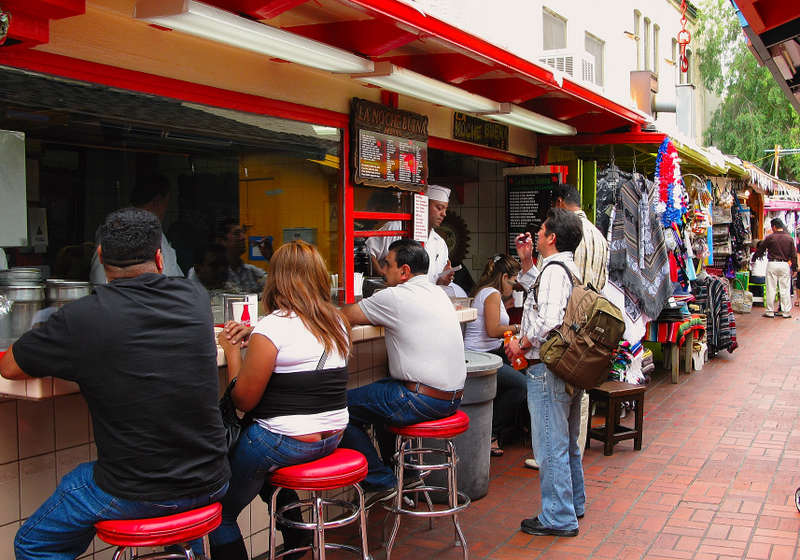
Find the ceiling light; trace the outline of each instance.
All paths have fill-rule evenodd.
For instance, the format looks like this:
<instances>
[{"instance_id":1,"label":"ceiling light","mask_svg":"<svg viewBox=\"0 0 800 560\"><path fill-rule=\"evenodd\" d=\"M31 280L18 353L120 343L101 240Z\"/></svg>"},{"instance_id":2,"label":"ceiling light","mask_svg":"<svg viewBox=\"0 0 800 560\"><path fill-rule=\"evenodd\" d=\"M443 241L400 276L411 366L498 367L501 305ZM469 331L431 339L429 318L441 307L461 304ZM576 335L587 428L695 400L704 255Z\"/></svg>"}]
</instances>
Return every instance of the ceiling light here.
<instances>
[{"instance_id":1,"label":"ceiling light","mask_svg":"<svg viewBox=\"0 0 800 560\"><path fill-rule=\"evenodd\" d=\"M241 17L221 9L191 0L140 0L135 7L134 17L142 21L243 49L252 51L302 65L332 72L347 73L372 71L372 62L349 52L264 24Z\"/></svg>"},{"instance_id":2,"label":"ceiling light","mask_svg":"<svg viewBox=\"0 0 800 560\"><path fill-rule=\"evenodd\" d=\"M443 106L462 112L475 113L498 112L500 104L492 100L466 91L451 85L400 67L395 66L389 62L383 61L375 64L375 72L350 74L352 78L395 92Z\"/></svg>"},{"instance_id":3,"label":"ceiling light","mask_svg":"<svg viewBox=\"0 0 800 560\"><path fill-rule=\"evenodd\" d=\"M500 103L501 111L495 114L491 113L484 115L490 118L497 121L543 134L566 136L576 135L577 131L576 128L554 119L549 118L539 114L508 103Z\"/></svg>"}]
</instances>

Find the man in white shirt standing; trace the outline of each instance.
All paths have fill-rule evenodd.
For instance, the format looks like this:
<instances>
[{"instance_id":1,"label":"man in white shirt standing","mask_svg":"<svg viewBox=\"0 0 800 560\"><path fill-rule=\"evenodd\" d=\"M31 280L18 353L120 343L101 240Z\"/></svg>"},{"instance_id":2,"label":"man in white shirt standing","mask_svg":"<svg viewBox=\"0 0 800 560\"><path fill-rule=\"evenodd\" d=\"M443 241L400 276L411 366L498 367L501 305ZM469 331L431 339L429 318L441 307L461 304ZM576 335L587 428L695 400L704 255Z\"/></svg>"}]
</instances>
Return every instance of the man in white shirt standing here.
<instances>
[{"instance_id":1,"label":"man in white shirt standing","mask_svg":"<svg viewBox=\"0 0 800 560\"><path fill-rule=\"evenodd\" d=\"M581 454L578 444L582 390L573 388L552 373L540 359L539 348L547 339L550 332L562 323L573 284L564 266L574 275L579 275L572 257L582 238L581 220L574 212L559 208L551 208L538 234L537 248L542 259L540 274L533 264L533 243L529 233L521 234L516 240L516 248L521 261L522 274L517 278L529 293L524 306L519 340L512 340L506 347L506 352L511 360L523 353L527 359L528 404L531 417L531 435L534 455L539 463L542 508L538 516L521 521L521 530L528 534L573 537L578 535L578 519L584 516L586 502ZM539 276L538 290L532 289Z\"/></svg>"}]
</instances>

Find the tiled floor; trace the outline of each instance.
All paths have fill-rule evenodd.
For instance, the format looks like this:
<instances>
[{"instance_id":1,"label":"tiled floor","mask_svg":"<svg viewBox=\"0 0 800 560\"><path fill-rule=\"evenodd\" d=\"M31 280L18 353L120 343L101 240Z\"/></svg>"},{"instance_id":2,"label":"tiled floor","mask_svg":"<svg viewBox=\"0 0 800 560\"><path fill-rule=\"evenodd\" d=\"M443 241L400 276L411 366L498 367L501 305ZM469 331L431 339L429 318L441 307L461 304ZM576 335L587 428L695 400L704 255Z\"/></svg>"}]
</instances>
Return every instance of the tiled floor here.
<instances>
[{"instance_id":1,"label":"tiled floor","mask_svg":"<svg viewBox=\"0 0 800 560\"><path fill-rule=\"evenodd\" d=\"M612 457L603 456L601 442L594 441L584 458L588 506L577 538L532 537L518 531L520 521L537 513L539 498L538 473L522 466L530 450L521 443L507 448L504 458L493 458L489 496L472 503L461 517L472 559L696 559L793 559L799 555L800 517L794 503L794 492L800 484L800 359L800 313L795 308L795 319L761 318L762 308L754 308L752 315L736 315L740 347L734 353L722 352L691 375L681 375L678 385L671 385L666 371L658 372L646 392L643 450L635 452L631 440L616 445ZM462 559L462 550L452 546L452 530L447 520L437 520L431 532L424 521L404 519L392 559ZM382 511L372 510L369 541L375 559L386 557L380 545Z\"/></svg>"}]
</instances>

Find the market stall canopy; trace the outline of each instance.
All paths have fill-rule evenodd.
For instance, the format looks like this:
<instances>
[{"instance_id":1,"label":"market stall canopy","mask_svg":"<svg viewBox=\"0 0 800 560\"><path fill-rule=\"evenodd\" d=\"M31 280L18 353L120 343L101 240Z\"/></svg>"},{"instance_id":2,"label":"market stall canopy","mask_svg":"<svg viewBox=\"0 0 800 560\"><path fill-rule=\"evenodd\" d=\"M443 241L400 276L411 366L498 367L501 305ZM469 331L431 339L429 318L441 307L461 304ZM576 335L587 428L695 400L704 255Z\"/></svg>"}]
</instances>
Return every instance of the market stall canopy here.
<instances>
[{"instance_id":1,"label":"market stall canopy","mask_svg":"<svg viewBox=\"0 0 800 560\"><path fill-rule=\"evenodd\" d=\"M503 107L498 113L510 119L518 118L517 109L535 113L562 125L561 131L597 134L613 131L638 131L645 119L641 113L607 98L558 71L524 59L465 31L422 12L415 5L396 0L210 0L208 4L262 27L287 32L295 38L310 40L323 47L336 49L354 65L360 57L376 68L392 66L488 100ZM92 0L4 0L3 9L13 13L15 25L10 29L8 41L17 49L47 43L50 20L68 17L81 17ZM150 6L161 4L168 11L176 6L199 3L188 1L165 0L161 2L149 2ZM352 74L369 73L370 67L360 71L346 70Z\"/></svg>"},{"instance_id":2,"label":"market stall canopy","mask_svg":"<svg viewBox=\"0 0 800 560\"><path fill-rule=\"evenodd\" d=\"M751 50L759 62L767 67L796 111L800 114L800 3L796 0L731 0L735 7L742 27L751 44Z\"/></svg>"},{"instance_id":3,"label":"market stall canopy","mask_svg":"<svg viewBox=\"0 0 800 560\"><path fill-rule=\"evenodd\" d=\"M771 175L763 171L752 163L744 161L742 164L748 175L749 184L758 192L765 195L788 196L796 196L800 192L797 187L790 185Z\"/></svg>"},{"instance_id":4,"label":"market stall canopy","mask_svg":"<svg viewBox=\"0 0 800 560\"><path fill-rule=\"evenodd\" d=\"M764 212L791 211L800 211L800 202L788 200L769 198L764 199Z\"/></svg>"}]
</instances>

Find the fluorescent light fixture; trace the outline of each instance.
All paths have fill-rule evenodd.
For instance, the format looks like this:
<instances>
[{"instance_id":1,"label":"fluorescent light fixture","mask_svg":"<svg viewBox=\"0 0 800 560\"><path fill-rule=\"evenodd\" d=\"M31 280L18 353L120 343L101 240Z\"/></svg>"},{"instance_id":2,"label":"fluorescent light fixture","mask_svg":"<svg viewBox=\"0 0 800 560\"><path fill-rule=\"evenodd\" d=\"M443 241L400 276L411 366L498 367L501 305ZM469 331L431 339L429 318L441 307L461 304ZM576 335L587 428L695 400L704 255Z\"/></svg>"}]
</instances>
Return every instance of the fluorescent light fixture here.
<instances>
[{"instance_id":1,"label":"fluorescent light fixture","mask_svg":"<svg viewBox=\"0 0 800 560\"><path fill-rule=\"evenodd\" d=\"M336 73L370 72L373 68L373 62L349 52L264 24L244 18L221 9L191 0L140 0L135 7L134 17L149 23L302 65Z\"/></svg>"},{"instance_id":2,"label":"fluorescent light fixture","mask_svg":"<svg viewBox=\"0 0 800 560\"><path fill-rule=\"evenodd\" d=\"M543 134L552 135L567 136L576 135L577 131L576 128L556 120L508 103L500 103L501 108L500 112L496 113L485 114L485 116L502 123L512 125L539 133Z\"/></svg>"},{"instance_id":3,"label":"fluorescent light fixture","mask_svg":"<svg viewBox=\"0 0 800 560\"><path fill-rule=\"evenodd\" d=\"M478 95L470 93L459 88L403 68L395 66L389 62L383 61L375 64L375 72L350 74L352 78L395 92L463 112L475 113L499 111L499 103Z\"/></svg>"},{"instance_id":4,"label":"fluorescent light fixture","mask_svg":"<svg viewBox=\"0 0 800 560\"><path fill-rule=\"evenodd\" d=\"M316 125L312 125L312 128L318 136L338 136L340 132L338 128Z\"/></svg>"}]
</instances>

